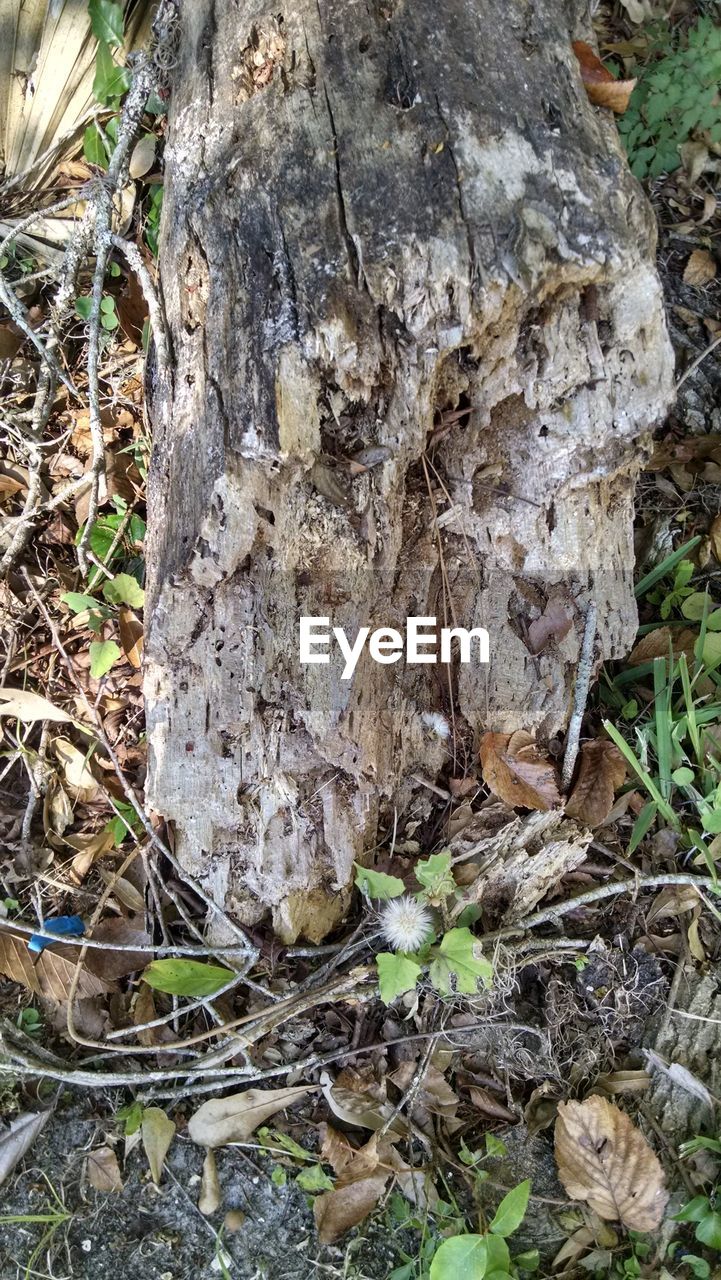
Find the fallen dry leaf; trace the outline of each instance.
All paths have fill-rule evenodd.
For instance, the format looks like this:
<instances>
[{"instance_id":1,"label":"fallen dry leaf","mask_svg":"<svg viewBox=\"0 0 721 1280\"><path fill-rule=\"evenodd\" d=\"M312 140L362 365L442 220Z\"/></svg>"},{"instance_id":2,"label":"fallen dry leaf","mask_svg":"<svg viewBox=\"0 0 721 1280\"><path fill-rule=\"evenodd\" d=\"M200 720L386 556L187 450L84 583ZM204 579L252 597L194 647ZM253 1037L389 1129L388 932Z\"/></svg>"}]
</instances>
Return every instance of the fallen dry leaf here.
<instances>
[{"instance_id":1,"label":"fallen dry leaf","mask_svg":"<svg viewBox=\"0 0 721 1280\"><path fill-rule=\"evenodd\" d=\"M626 764L621 752L614 744L604 738L584 743L581 749L581 757L578 777L565 807L566 814L591 827L598 827L606 820L613 806L615 792L626 779Z\"/></svg>"},{"instance_id":2,"label":"fallen dry leaf","mask_svg":"<svg viewBox=\"0 0 721 1280\"><path fill-rule=\"evenodd\" d=\"M191 1139L199 1145L214 1148L233 1142L246 1141L258 1126L264 1121L297 1101L309 1092L309 1086L270 1090L249 1089L224 1098L212 1099L202 1105L188 1122L188 1133Z\"/></svg>"},{"instance_id":3,"label":"fallen dry leaf","mask_svg":"<svg viewBox=\"0 0 721 1280\"><path fill-rule=\"evenodd\" d=\"M559 601L549 600L541 616L531 622L528 626L528 644L531 654L540 654L546 647L551 640L560 641L567 635L572 625L572 619L568 611Z\"/></svg>"},{"instance_id":4,"label":"fallen dry leaf","mask_svg":"<svg viewBox=\"0 0 721 1280\"><path fill-rule=\"evenodd\" d=\"M485 1114L514 1124L518 1122L518 1116L514 1113L482 1086L472 1085L469 1090L471 1100L474 1106Z\"/></svg>"},{"instance_id":5,"label":"fallen dry leaf","mask_svg":"<svg viewBox=\"0 0 721 1280\"><path fill-rule=\"evenodd\" d=\"M59 738L53 742L53 749L60 763L68 791L72 798L81 802L88 803L95 799L99 790L99 785L89 766L87 753L81 752L70 740Z\"/></svg>"},{"instance_id":6,"label":"fallen dry leaf","mask_svg":"<svg viewBox=\"0 0 721 1280\"><path fill-rule=\"evenodd\" d=\"M697 287L702 287L715 277L717 269L715 259L706 249L696 249L691 254L684 270L683 277L684 283Z\"/></svg>"},{"instance_id":7,"label":"fallen dry leaf","mask_svg":"<svg viewBox=\"0 0 721 1280\"><path fill-rule=\"evenodd\" d=\"M135 951L95 949L89 949L85 958L86 970L109 983L119 978L143 969L147 965L148 957L147 951ZM152 943L152 939L145 929L143 916L132 916L127 918L110 917L99 922L92 930L92 938L98 941L148 948Z\"/></svg>"},{"instance_id":8,"label":"fallen dry leaf","mask_svg":"<svg viewBox=\"0 0 721 1280\"><path fill-rule=\"evenodd\" d=\"M157 1107L153 1107L144 1109L141 1128L142 1141L149 1164L153 1181L157 1186L160 1182L165 1159L176 1130L176 1126L163 1110Z\"/></svg>"},{"instance_id":9,"label":"fallen dry leaf","mask_svg":"<svg viewBox=\"0 0 721 1280\"><path fill-rule=\"evenodd\" d=\"M625 664L630 667L651 661L657 657L668 657L671 644L673 647L674 658L685 652L687 656L693 656L694 646L698 637L697 633L688 628L679 629L662 626L642 637L625 660Z\"/></svg>"},{"instance_id":10,"label":"fallen dry leaf","mask_svg":"<svg viewBox=\"0 0 721 1280\"><path fill-rule=\"evenodd\" d=\"M130 608L120 608L118 618L118 623L120 642L126 658L134 669L139 669L142 663L143 641L143 625Z\"/></svg>"},{"instance_id":11,"label":"fallen dry leaf","mask_svg":"<svg viewBox=\"0 0 721 1280\"><path fill-rule=\"evenodd\" d=\"M363 1221L371 1212L384 1192L393 1171L387 1159L387 1151L377 1149L377 1142L375 1134L365 1146L356 1151L343 1169L333 1190L316 1197L313 1207L316 1224L320 1240L324 1243L332 1243Z\"/></svg>"},{"instance_id":12,"label":"fallen dry leaf","mask_svg":"<svg viewBox=\"0 0 721 1280\"><path fill-rule=\"evenodd\" d=\"M87 1160L87 1175L90 1185L96 1190L103 1193L115 1193L123 1190L123 1183L116 1155L110 1147L104 1146L89 1152Z\"/></svg>"},{"instance_id":13,"label":"fallen dry leaf","mask_svg":"<svg viewBox=\"0 0 721 1280\"><path fill-rule=\"evenodd\" d=\"M555 767L551 761L539 752L531 735L520 731L512 735L488 732L481 737L480 754L484 782L494 794L510 806L546 811L556 807L561 803Z\"/></svg>"},{"instance_id":14,"label":"fallen dry leaf","mask_svg":"<svg viewBox=\"0 0 721 1280\"><path fill-rule=\"evenodd\" d=\"M198 1203L198 1210L205 1216L211 1216L220 1206L222 1197L214 1151L210 1148L206 1154L202 1171L200 1193Z\"/></svg>"},{"instance_id":15,"label":"fallen dry leaf","mask_svg":"<svg viewBox=\"0 0 721 1280\"><path fill-rule=\"evenodd\" d=\"M336 1174L340 1174L352 1158L355 1152L348 1138L342 1133L326 1122L322 1122L319 1128L321 1140L321 1149L320 1154L322 1162L330 1164Z\"/></svg>"},{"instance_id":16,"label":"fallen dry leaf","mask_svg":"<svg viewBox=\"0 0 721 1280\"><path fill-rule=\"evenodd\" d=\"M43 1128L52 1113L52 1108L45 1111L21 1114L11 1120L7 1129L0 1131L0 1185L5 1181L21 1159L27 1152Z\"/></svg>"},{"instance_id":17,"label":"fallen dry leaf","mask_svg":"<svg viewBox=\"0 0 721 1280\"><path fill-rule=\"evenodd\" d=\"M27 937L11 933L4 923L0 933L0 972L12 980L20 983L37 995L41 995L57 1003L63 1003L67 1001L72 981L77 968L77 949L69 946L54 945L47 947L33 960L27 946ZM78 1000L115 990L114 984L94 974L84 967L80 975L77 990Z\"/></svg>"},{"instance_id":18,"label":"fallen dry leaf","mask_svg":"<svg viewBox=\"0 0 721 1280\"><path fill-rule=\"evenodd\" d=\"M721 513L714 518L709 531L709 540L711 549L717 561L721 562Z\"/></svg>"},{"instance_id":19,"label":"fallen dry leaf","mask_svg":"<svg viewBox=\"0 0 721 1280\"><path fill-rule=\"evenodd\" d=\"M43 697L28 690L8 687L0 687L0 716L9 715L17 718L26 723L41 720L60 722L72 721L72 717Z\"/></svg>"},{"instance_id":20,"label":"fallen dry leaf","mask_svg":"<svg viewBox=\"0 0 721 1280\"><path fill-rule=\"evenodd\" d=\"M631 95L637 83L636 79L628 80L618 80L613 77L590 46L582 41L574 41L572 47L580 66L582 80L590 101L596 105L609 108L618 114L623 114L627 109Z\"/></svg>"},{"instance_id":21,"label":"fallen dry leaf","mask_svg":"<svg viewBox=\"0 0 721 1280\"><path fill-rule=\"evenodd\" d=\"M593 1095L581 1103L573 1101L559 1104L555 1132L555 1151L560 1181L572 1199L586 1202L602 1219L622 1221L630 1230L652 1231L660 1225L668 1198L664 1183L663 1169L644 1136L623 1111L603 1097Z\"/></svg>"},{"instance_id":22,"label":"fallen dry leaf","mask_svg":"<svg viewBox=\"0 0 721 1280\"><path fill-rule=\"evenodd\" d=\"M388 1102L380 1101L367 1091L358 1092L331 1081L328 1073L322 1072L320 1079L321 1089L332 1112L337 1118L352 1126L376 1130L382 1127L393 1111L393 1106ZM405 1136L408 1132L408 1127L401 1116L397 1116L390 1127L389 1133L398 1136Z\"/></svg>"}]
</instances>

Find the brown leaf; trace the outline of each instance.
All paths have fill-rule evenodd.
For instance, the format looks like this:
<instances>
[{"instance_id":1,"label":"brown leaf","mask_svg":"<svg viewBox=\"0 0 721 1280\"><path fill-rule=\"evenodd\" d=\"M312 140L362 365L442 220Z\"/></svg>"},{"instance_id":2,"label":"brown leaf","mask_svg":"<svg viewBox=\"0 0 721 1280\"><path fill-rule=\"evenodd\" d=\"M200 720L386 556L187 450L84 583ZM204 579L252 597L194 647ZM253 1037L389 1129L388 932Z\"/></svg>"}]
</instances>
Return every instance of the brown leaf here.
<instances>
[{"instance_id":1,"label":"brown leaf","mask_svg":"<svg viewBox=\"0 0 721 1280\"><path fill-rule=\"evenodd\" d=\"M136 1027L155 1020L157 1015L152 988L142 981L132 1007L133 1022ZM164 1029L161 1027L153 1027L138 1032L138 1041L145 1047L152 1047L159 1042L158 1033Z\"/></svg>"},{"instance_id":2,"label":"brown leaf","mask_svg":"<svg viewBox=\"0 0 721 1280\"><path fill-rule=\"evenodd\" d=\"M480 1086L475 1085L470 1087L470 1096L474 1106L485 1114L494 1118L503 1120L516 1124L519 1118L487 1090Z\"/></svg>"},{"instance_id":3,"label":"brown leaf","mask_svg":"<svg viewBox=\"0 0 721 1280\"><path fill-rule=\"evenodd\" d=\"M572 625L572 619L560 601L549 600L541 616L530 623L528 627L528 646L531 654L538 654L542 652L551 640L560 641L567 635Z\"/></svg>"},{"instance_id":4,"label":"brown leaf","mask_svg":"<svg viewBox=\"0 0 721 1280\"><path fill-rule=\"evenodd\" d=\"M144 1109L141 1129L142 1141L148 1160L153 1180L157 1186L160 1182L166 1155L176 1131L176 1127L163 1110L157 1107L152 1107Z\"/></svg>"},{"instance_id":5,"label":"brown leaf","mask_svg":"<svg viewBox=\"0 0 721 1280\"><path fill-rule=\"evenodd\" d=\"M674 658L685 652L689 656L693 656L694 645L698 638L697 633L688 628L679 629L662 626L642 636L625 661L626 665L630 667L651 661L657 657L668 657L670 644L672 642Z\"/></svg>"},{"instance_id":6,"label":"brown leaf","mask_svg":"<svg viewBox=\"0 0 721 1280\"><path fill-rule=\"evenodd\" d=\"M691 254L684 270L683 277L684 283L697 287L702 287L715 277L717 269L715 259L706 249L696 249Z\"/></svg>"},{"instance_id":7,"label":"brown leaf","mask_svg":"<svg viewBox=\"0 0 721 1280\"><path fill-rule=\"evenodd\" d=\"M201 1179L201 1185L198 1206L199 1211L205 1216L209 1216L216 1212L220 1206L222 1197L214 1151L209 1148L204 1160Z\"/></svg>"},{"instance_id":8,"label":"brown leaf","mask_svg":"<svg viewBox=\"0 0 721 1280\"><path fill-rule=\"evenodd\" d=\"M139 669L142 663L143 643L143 625L130 608L120 608L118 618L118 623L120 642L126 658L135 669Z\"/></svg>"},{"instance_id":9,"label":"brown leaf","mask_svg":"<svg viewBox=\"0 0 721 1280\"><path fill-rule=\"evenodd\" d=\"M68 836L66 842L69 846L77 851L70 868L71 879L77 884L81 883L96 859L108 852L114 845L114 836L112 831L101 831L89 836Z\"/></svg>"},{"instance_id":10,"label":"brown leaf","mask_svg":"<svg viewBox=\"0 0 721 1280\"><path fill-rule=\"evenodd\" d=\"M188 1134L192 1140L200 1145L212 1148L219 1147L232 1142L246 1141L257 1127L265 1120L297 1101L308 1093L308 1087L293 1087L273 1090L248 1089L230 1096L210 1100L203 1104L188 1122Z\"/></svg>"},{"instance_id":11,"label":"brown leaf","mask_svg":"<svg viewBox=\"0 0 721 1280\"><path fill-rule=\"evenodd\" d=\"M572 46L579 63L582 79L590 101L596 105L607 107L619 114L624 113L628 107L630 98L637 80L618 80L613 77L590 46L582 41L575 41Z\"/></svg>"},{"instance_id":12,"label":"brown leaf","mask_svg":"<svg viewBox=\"0 0 721 1280\"><path fill-rule=\"evenodd\" d=\"M123 1183L116 1155L109 1146L104 1146L89 1152L87 1160L87 1175L90 1185L96 1190L105 1194L123 1191Z\"/></svg>"},{"instance_id":13,"label":"brown leaf","mask_svg":"<svg viewBox=\"0 0 721 1280\"><path fill-rule=\"evenodd\" d=\"M717 561L721 562L721 513L714 518L709 531L709 538L711 549Z\"/></svg>"},{"instance_id":14,"label":"brown leaf","mask_svg":"<svg viewBox=\"0 0 721 1280\"><path fill-rule=\"evenodd\" d=\"M394 1109L388 1101L380 1101L369 1091L357 1092L344 1086L338 1081L332 1082L328 1074L323 1072L320 1078L321 1089L332 1112L338 1119L352 1126L376 1130L383 1126ZM393 1120L389 1133L398 1136L405 1136L409 1128L400 1115Z\"/></svg>"},{"instance_id":15,"label":"brown leaf","mask_svg":"<svg viewBox=\"0 0 721 1280\"><path fill-rule=\"evenodd\" d=\"M68 792L73 799L86 803L93 801L99 792L99 785L90 767L88 753L80 750L69 739L57 738L53 744L53 749L60 763Z\"/></svg>"},{"instance_id":16,"label":"brown leaf","mask_svg":"<svg viewBox=\"0 0 721 1280\"><path fill-rule=\"evenodd\" d=\"M384 1192L393 1170L384 1158L384 1152L377 1149L377 1142L375 1134L366 1145L353 1154L352 1158L345 1166L334 1190L315 1198L313 1209L320 1240L324 1243L332 1243L361 1222L369 1215Z\"/></svg>"},{"instance_id":17,"label":"brown leaf","mask_svg":"<svg viewBox=\"0 0 721 1280\"><path fill-rule=\"evenodd\" d=\"M89 949L86 956L86 968L99 978L112 982L116 979L143 969L148 961L147 952L103 949ZM120 917L110 917L99 922L92 930L92 938L98 941L149 948L152 941L144 926L142 917L131 916L125 919Z\"/></svg>"},{"instance_id":18,"label":"brown leaf","mask_svg":"<svg viewBox=\"0 0 721 1280\"><path fill-rule=\"evenodd\" d=\"M27 937L10 933L4 925L0 933L0 971L12 980L20 983L33 992L58 1003L66 1003L77 966L77 950L73 947L53 944L45 949L33 960L27 946ZM114 984L107 982L84 967L80 975L76 995L80 999L115 990Z\"/></svg>"},{"instance_id":19,"label":"brown leaf","mask_svg":"<svg viewBox=\"0 0 721 1280\"><path fill-rule=\"evenodd\" d=\"M531 735L521 731L512 735L487 732L481 737L480 754L484 781L491 791L510 806L546 811L556 807L561 803L555 767L552 762L539 752Z\"/></svg>"},{"instance_id":20,"label":"brown leaf","mask_svg":"<svg viewBox=\"0 0 721 1280\"><path fill-rule=\"evenodd\" d=\"M345 1135L326 1122L322 1122L319 1128L321 1139L321 1149L320 1153L322 1162L330 1164L336 1174L340 1174L348 1163L353 1159L354 1149Z\"/></svg>"},{"instance_id":21,"label":"brown leaf","mask_svg":"<svg viewBox=\"0 0 721 1280\"><path fill-rule=\"evenodd\" d=\"M23 1113L11 1119L8 1126L0 1134L0 1185L4 1182L30 1148L52 1114L52 1108L44 1111Z\"/></svg>"},{"instance_id":22,"label":"brown leaf","mask_svg":"<svg viewBox=\"0 0 721 1280\"><path fill-rule=\"evenodd\" d=\"M122 905L132 912L140 914L144 911L145 903L143 895L127 878L116 876L102 867L98 867L99 874L107 886L112 887L113 894Z\"/></svg>"},{"instance_id":23,"label":"brown leaf","mask_svg":"<svg viewBox=\"0 0 721 1280\"><path fill-rule=\"evenodd\" d=\"M600 826L607 818L613 806L615 792L626 779L626 765L622 754L614 744L604 738L584 743L581 749L581 759L578 777L565 808L566 814L592 827Z\"/></svg>"},{"instance_id":24,"label":"brown leaf","mask_svg":"<svg viewBox=\"0 0 721 1280\"><path fill-rule=\"evenodd\" d=\"M668 1198L664 1185L663 1169L642 1133L633 1124L627 1115L607 1099L594 1094L581 1103L573 1101L559 1104L555 1133L555 1151L560 1181L572 1199L584 1201L604 1219L622 1221L630 1230L651 1231L660 1225Z\"/></svg>"}]
</instances>

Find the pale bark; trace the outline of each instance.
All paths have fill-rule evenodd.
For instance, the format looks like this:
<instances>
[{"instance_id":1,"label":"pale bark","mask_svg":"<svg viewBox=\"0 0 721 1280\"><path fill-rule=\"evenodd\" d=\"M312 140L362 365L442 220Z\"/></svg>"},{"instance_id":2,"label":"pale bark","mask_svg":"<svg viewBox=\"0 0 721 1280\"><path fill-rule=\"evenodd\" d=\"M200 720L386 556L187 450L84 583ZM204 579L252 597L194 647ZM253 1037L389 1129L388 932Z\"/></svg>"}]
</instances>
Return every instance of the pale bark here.
<instances>
[{"instance_id":1,"label":"pale bark","mask_svg":"<svg viewBox=\"0 0 721 1280\"><path fill-rule=\"evenodd\" d=\"M209 6L185 2L171 111L161 265L175 360L174 386L156 389L150 507L147 678L150 803L175 823L178 856L239 919L251 923L270 908L280 935L322 937L346 907L353 864L412 798L415 772L435 776L455 750L458 769L473 758L479 731L522 728L548 738L565 726L588 602L599 606L598 660L624 653L634 634L632 523L634 483L648 435L671 398L672 362L653 259L654 229L649 207L626 166L611 116L588 103L570 41L588 36L565 0L343 0L299 0L270 14L248 0L217 0ZM340 681L340 667L298 665L298 618L323 614L354 635L360 625L403 627L408 614L489 628L491 666L380 666L364 657L351 683ZM524 637L548 600L561 599L574 621L569 635L534 657ZM437 711L456 722L449 742L431 734L423 715ZM370 469L354 475L347 459L373 449ZM442 414L467 409L444 431Z\"/></svg>"}]
</instances>

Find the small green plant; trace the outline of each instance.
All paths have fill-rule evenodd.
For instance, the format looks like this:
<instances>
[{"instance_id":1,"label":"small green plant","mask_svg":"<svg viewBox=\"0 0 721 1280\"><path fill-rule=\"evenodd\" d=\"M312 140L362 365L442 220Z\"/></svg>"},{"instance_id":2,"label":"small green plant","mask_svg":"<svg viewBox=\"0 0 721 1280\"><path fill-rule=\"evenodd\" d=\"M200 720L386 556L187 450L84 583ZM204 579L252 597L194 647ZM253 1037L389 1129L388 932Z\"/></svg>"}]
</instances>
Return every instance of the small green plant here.
<instances>
[{"instance_id":1,"label":"small green plant","mask_svg":"<svg viewBox=\"0 0 721 1280\"><path fill-rule=\"evenodd\" d=\"M34 1271L35 1262L49 1249L56 1234L62 1225L70 1221L73 1215L66 1207L45 1174L41 1174L49 1189L51 1200L48 1206L48 1212L40 1214L12 1214L0 1216L0 1225L38 1225L42 1228L39 1241L33 1249L24 1269L25 1280L38 1273Z\"/></svg>"},{"instance_id":2,"label":"small green plant","mask_svg":"<svg viewBox=\"0 0 721 1280\"><path fill-rule=\"evenodd\" d=\"M144 592L134 575L120 573L105 582L102 587L103 601L87 593L67 592L60 598L78 618L87 615L85 623L89 630L96 634L101 631L105 623L111 620L118 621L120 609L124 607L134 609L143 607ZM89 651L90 657L90 674L95 679L102 679L123 655L121 647L112 639L91 642Z\"/></svg>"},{"instance_id":3,"label":"small green plant","mask_svg":"<svg viewBox=\"0 0 721 1280\"><path fill-rule=\"evenodd\" d=\"M677 834L682 848L696 851L697 858L716 879L716 861L721 855L721 805L719 729L721 725L721 610L707 593L693 590L693 565L675 554L666 563L640 583L636 593L647 595L671 627L660 634L668 648L668 656L657 656L613 676L606 672L600 698L624 719L629 710L628 685L641 689L645 682L652 682L652 697L635 698L637 714L625 719L623 731L607 719L603 725L649 796L634 825L628 850L632 854L657 820ZM686 629L685 652L673 652L674 628ZM647 634L656 630L656 623L643 629Z\"/></svg>"},{"instance_id":4,"label":"small green plant","mask_svg":"<svg viewBox=\"0 0 721 1280\"><path fill-rule=\"evenodd\" d=\"M430 1268L430 1280L457 1280L460 1275L466 1280L500 1280L504 1277L518 1275L519 1271L534 1271L538 1265L538 1254L523 1254L512 1260L506 1240L520 1227L526 1212L531 1188L531 1181L525 1180L506 1194L487 1228L476 1233L462 1233L444 1240L435 1252Z\"/></svg>"},{"instance_id":5,"label":"small green plant","mask_svg":"<svg viewBox=\"0 0 721 1280\"><path fill-rule=\"evenodd\" d=\"M32 1007L27 1007L22 1009L18 1015L17 1022L17 1027L29 1035L37 1035L42 1029L42 1018L40 1012L36 1009Z\"/></svg>"},{"instance_id":6,"label":"small green plant","mask_svg":"<svg viewBox=\"0 0 721 1280\"><path fill-rule=\"evenodd\" d=\"M699 1243L710 1249L721 1252L721 1186L715 1184L707 1194L699 1195L688 1201L674 1218L677 1222L694 1224L694 1236ZM709 1151L717 1156L721 1155L721 1143L718 1139L704 1136L698 1136L680 1146L678 1155L684 1160L703 1150ZM682 1260L692 1267L695 1275L701 1274L689 1260L690 1255L685 1255ZM700 1263L707 1266L702 1259L693 1259L693 1263Z\"/></svg>"},{"instance_id":7,"label":"small green plant","mask_svg":"<svg viewBox=\"0 0 721 1280\"><path fill-rule=\"evenodd\" d=\"M704 16L684 34L661 29L652 47L658 57L638 70L638 81L625 114L619 118L619 129L629 155L632 172L641 179L675 171L682 164L678 148L691 137L707 138L712 145L721 144L721 109L718 96L718 83L721 78L721 26L715 25L710 17Z\"/></svg>"},{"instance_id":8,"label":"small green plant","mask_svg":"<svg viewBox=\"0 0 721 1280\"><path fill-rule=\"evenodd\" d=\"M386 903L380 915L382 933L394 950L376 955L381 1000L388 1005L400 995L413 990L426 969L433 987L444 997L454 992L471 995L477 992L479 980L490 987L493 976L493 966L489 960L477 954L478 943L465 922L443 930L437 945L433 911L438 911L442 927L450 923L448 904L460 896L451 871L451 853L444 851L419 861L413 870L422 889L414 895L405 895L403 881L396 877L357 866L356 885L368 898Z\"/></svg>"}]
</instances>

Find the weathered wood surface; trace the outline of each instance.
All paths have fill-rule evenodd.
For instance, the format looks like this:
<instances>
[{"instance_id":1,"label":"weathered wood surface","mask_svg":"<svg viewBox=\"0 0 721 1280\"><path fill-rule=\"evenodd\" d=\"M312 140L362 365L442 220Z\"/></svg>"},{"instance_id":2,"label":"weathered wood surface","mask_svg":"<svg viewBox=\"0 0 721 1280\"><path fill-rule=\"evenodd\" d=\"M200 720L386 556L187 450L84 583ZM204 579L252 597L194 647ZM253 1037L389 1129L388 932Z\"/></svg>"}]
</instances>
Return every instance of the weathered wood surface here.
<instances>
[{"instance_id":1,"label":"weathered wood surface","mask_svg":"<svg viewBox=\"0 0 721 1280\"><path fill-rule=\"evenodd\" d=\"M654 230L650 211L623 158L612 118L587 102L570 41L587 36L566 0L299 0L269 12L250 0L185 1L171 110L161 257L162 280L176 363L174 388L157 394L151 482L146 696L150 751L149 802L175 823L179 857L238 918L251 923L270 907L280 935L320 937L343 912L354 859L376 843L379 817L408 802L417 770L432 777L455 752L468 760L480 729L536 729L546 737L564 727L588 600L599 608L599 658L621 654L634 638L632 500L646 433L668 406L673 368L653 261ZM364 657L350 685L340 680L340 666L298 666L298 618L323 614L354 635L358 625L400 625L413 613L490 629L491 667L379 666ZM550 597L562 599L575 621L567 638L534 657L523 637ZM451 689L456 733L449 742L430 734L423 713L451 711ZM371 447L380 462L356 475L346 460Z\"/></svg>"}]
</instances>

